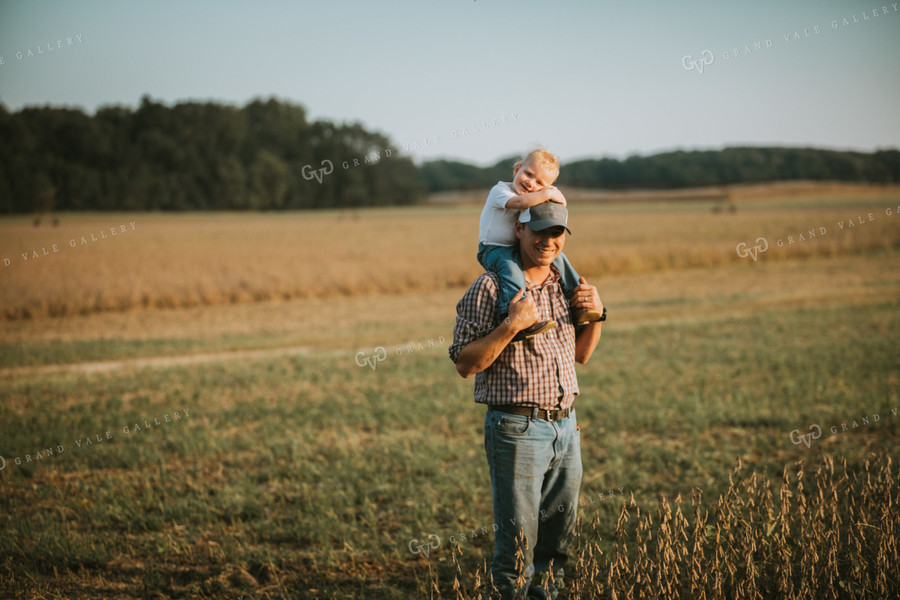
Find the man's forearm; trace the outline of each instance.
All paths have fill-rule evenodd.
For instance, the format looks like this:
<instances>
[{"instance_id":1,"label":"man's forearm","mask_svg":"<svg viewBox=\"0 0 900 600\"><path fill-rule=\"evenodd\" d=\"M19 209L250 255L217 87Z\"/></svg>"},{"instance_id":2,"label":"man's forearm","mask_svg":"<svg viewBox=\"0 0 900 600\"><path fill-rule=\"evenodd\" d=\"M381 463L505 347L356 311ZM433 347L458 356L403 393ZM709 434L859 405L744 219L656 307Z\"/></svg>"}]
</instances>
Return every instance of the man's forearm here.
<instances>
[{"instance_id":1,"label":"man's forearm","mask_svg":"<svg viewBox=\"0 0 900 600\"><path fill-rule=\"evenodd\" d=\"M489 367L506 347L518 331L510 324L504 321L489 334L466 345L460 352L456 361L456 368L460 375L465 378L483 371Z\"/></svg>"},{"instance_id":2,"label":"man's forearm","mask_svg":"<svg viewBox=\"0 0 900 600\"><path fill-rule=\"evenodd\" d=\"M575 346L575 360L580 364L585 364L590 358L600 339L602 324L596 321L588 324L576 335Z\"/></svg>"}]
</instances>

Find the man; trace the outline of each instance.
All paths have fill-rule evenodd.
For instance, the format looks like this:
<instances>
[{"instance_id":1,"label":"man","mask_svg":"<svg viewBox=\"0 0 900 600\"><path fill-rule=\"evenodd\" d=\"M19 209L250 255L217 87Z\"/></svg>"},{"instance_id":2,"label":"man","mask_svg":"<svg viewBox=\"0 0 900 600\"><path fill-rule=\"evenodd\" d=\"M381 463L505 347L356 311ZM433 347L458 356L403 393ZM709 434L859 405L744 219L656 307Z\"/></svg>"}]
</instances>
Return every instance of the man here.
<instances>
[{"instance_id":1,"label":"man","mask_svg":"<svg viewBox=\"0 0 900 600\"><path fill-rule=\"evenodd\" d=\"M562 204L547 202L524 210L515 229L528 289L522 289L510 305L508 316L501 321L498 312L499 282L495 273L483 273L470 287L457 306L457 319L450 355L462 377L476 375L474 390L475 402L489 405L485 418L484 439L492 484L496 550L491 567L492 580L502 599L511 598L527 589L528 598L546 598L542 588L532 581L535 573L548 572L551 563L560 576L574 532L582 469L578 431L573 403L579 391L573 362L586 363L601 337L601 321L591 322L576 329L553 263L564 247L568 212ZM581 278L571 304L572 308L605 311L595 288ZM557 328L519 342L511 342L517 333L540 320L556 320ZM516 537L521 533L528 544L524 552L524 587L517 588ZM551 586L551 598L556 598L556 590Z\"/></svg>"}]
</instances>

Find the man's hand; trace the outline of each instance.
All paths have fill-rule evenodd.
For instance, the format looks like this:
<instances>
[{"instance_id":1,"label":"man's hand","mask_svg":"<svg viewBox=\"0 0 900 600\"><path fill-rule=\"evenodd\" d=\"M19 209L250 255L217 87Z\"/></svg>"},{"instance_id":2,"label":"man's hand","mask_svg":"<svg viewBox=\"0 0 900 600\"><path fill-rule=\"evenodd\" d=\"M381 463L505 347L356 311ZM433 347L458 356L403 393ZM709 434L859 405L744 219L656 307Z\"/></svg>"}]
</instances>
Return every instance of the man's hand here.
<instances>
[{"instance_id":1,"label":"man's hand","mask_svg":"<svg viewBox=\"0 0 900 600\"><path fill-rule=\"evenodd\" d=\"M536 305L532 297L527 295L523 298L526 289L522 287L510 303L506 323L514 327L516 331L520 331L529 327L538 321L538 313Z\"/></svg>"},{"instance_id":2,"label":"man's hand","mask_svg":"<svg viewBox=\"0 0 900 600\"><path fill-rule=\"evenodd\" d=\"M548 186L545 190L548 195L548 200L562 204L563 206L567 206L567 202L564 196L560 190L554 186Z\"/></svg>"},{"instance_id":3,"label":"man's hand","mask_svg":"<svg viewBox=\"0 0 900 600\"><path fill-rule=\"evenodd\" d=\"M602 322L598 321L593 321L581 327L581 330L576 333L575 350L575 361L583 365L588 361L597 345L601 336ZM594 309L602 313L603 306L595 287L588 284L584 278L580 276L580 284L575 288L573 297L570 304L576 308Z\"/></svg>"},{"instance_id":4,"label":"man's hand","mask_svg":"<svg viewBox=\"0 0 900 600\"><path fill-rule=\"evenodd\" d=\"M588 284L584 278L580 276L580 285L575 288L572 300L570 301L571 307L578 308L593 309L602 312L603 306L598 294L597 289L593 286Z\"/></svg>"},{"instance_id":5,"label":"man's hand","mask_svg":"<svg viewBox=\"0 0 900 600\"><path fill-rule=\"evenodd\" d=\"M469 343L462 348L456 360L456 367L459 374L465 378L483 371L489 367L512 340L518 331L529 327L538 320L538 311L532 296L525 296L525 289L521 288L509 306L507 318L503 321L488 334Z\"/></svg>"}]
</instances>

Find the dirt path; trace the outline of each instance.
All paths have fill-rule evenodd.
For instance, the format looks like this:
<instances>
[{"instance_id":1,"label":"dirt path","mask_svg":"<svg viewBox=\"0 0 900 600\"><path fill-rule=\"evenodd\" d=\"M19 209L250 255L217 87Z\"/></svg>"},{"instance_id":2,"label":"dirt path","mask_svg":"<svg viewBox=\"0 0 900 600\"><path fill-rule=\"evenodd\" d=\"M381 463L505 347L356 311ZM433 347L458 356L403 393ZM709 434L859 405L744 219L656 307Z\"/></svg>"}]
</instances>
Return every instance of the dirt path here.
<instances>
[{"instance_id":1,"label":"dirt path","mask_svg":"<svg viewBox=\"0 0 900 600\"><path fill-rule=\"evenodd\" d=\"M96 373L127 369L158 368L207 363L221 361L299 355L309 355L313 350L308 347L288 347L253 350L244 350L164 357L143 357L130 359L36 366L14 367L0 370L0 377L4 378L35 374L48 374L66 372ZM325 351L335 354L339 351ZM317 349L316 353L323 353Z\"/></svg>"}]
</instances>

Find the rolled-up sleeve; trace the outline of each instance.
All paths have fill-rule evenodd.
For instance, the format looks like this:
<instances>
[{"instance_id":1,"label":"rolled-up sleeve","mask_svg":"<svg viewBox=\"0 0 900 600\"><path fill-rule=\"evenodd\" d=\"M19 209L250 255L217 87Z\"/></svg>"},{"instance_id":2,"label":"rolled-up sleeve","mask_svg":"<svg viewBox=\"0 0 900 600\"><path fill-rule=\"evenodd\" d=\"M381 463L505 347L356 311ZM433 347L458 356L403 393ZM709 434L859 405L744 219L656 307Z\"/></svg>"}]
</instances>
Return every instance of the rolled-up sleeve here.
<instances>
[{"instance_id":1,"label":"rolled-up sleeve","mask_svg":"<svg viewBox=\"0 0 900 600\"><path fill-rule=\"evenodd\" d=\"M496 276L492 273L484 273L471 285L457 305L457 318L453 333L453 342L449 349L449 357L455 364L462 349L468 344L486 335L495 329L498 324L497 306L498 302L498 282Z\"/></svg>"}]
</instances>

